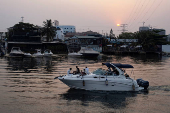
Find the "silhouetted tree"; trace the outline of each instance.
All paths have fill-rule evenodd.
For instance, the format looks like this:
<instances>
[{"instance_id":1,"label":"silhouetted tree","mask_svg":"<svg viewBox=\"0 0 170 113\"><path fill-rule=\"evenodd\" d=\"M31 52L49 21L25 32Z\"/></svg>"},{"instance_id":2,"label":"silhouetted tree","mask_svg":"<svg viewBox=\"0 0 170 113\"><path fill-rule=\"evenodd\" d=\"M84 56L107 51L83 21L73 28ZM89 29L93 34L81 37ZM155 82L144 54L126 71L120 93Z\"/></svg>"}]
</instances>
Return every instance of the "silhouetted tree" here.
<instances>
[{"instance_id":1,"label":"silhouetted tree","mask_svg":"<svg viewBox=\"0 0 170 113\"><path fill-rule=\"evenodd\" d=\"M119 35L118 38L121 39L134 39L134 33L128 32L123 32L125 33L121 32L123 33Z\"/></svg>"},{"instance_id":2,"label":"silhouetted tree","mask_svg":"<svg viewBox=\"0 0 170 113\"><path fill-rule=\"evenodd\" d=\"M163 38L167 35L160 35L159 36L158 31L139 31L141 32L136 32L134 33L134 37L138 39L138 44L142 45L143 49L146 51L154 50L154 48L158 45L162 45L167 44L167 42L165 38Z\"/></svg>"},{"instance_id":3,"label":"silhouetted tree","mask_svg":"<svg viewBox=\"0 0 170 113\"><path fill-rule=\"evenodd\" d=\"M54 37L55 35L56 37L56 27L52 26L52 22L51 19L49 20L47 20L43 22L44 24L43 30L42 31L42 35L45 36L46 36L47 42L52 41Z\"/></svg>"}]
</instances>

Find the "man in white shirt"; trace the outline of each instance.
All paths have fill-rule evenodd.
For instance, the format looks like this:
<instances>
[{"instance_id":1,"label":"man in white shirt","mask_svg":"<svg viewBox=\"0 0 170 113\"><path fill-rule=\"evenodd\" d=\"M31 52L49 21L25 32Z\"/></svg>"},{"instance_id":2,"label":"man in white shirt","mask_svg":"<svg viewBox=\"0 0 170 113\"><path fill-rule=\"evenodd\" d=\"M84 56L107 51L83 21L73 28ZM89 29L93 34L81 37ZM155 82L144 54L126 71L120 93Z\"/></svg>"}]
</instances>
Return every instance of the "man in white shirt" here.
<instances>
[{"instance_id":1,"label":"man in white shirt","mask_svg":"<svg viewBox=\"0 0 170 113\"><path fill-rule=\"evenodd\" d=\"M86 67L85 69L85 73L88 74L89 74L89 68Z\"/></svg>"},{"instance_id":2,"label":"man in white shirt","mask_svg":"<svg viewBox=\"0 0 170 113\"><path fill-rule=\"evenodd\" d=\"M67 75L72 74L71 72L72 68L71 68L67 71Z\"/></svg>"}]
</instances>

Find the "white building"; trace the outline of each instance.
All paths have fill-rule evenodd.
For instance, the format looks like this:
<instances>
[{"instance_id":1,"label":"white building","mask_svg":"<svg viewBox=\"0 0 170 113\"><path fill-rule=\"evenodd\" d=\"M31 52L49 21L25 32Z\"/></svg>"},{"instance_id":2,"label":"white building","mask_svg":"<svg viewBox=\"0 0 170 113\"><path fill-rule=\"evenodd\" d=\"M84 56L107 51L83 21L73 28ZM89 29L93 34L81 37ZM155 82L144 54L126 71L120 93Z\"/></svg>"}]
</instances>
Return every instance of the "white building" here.
<instances>
[{"instance_id":1,"label":"white building","mask_svg":"<svg viewBox=\"0 0 170 113\"><path fill-rule=\"evenodd\" d=\"M75 26L69 25L58 25L60 26L55 26L63 29L63 33L65 34L71 32L69 33L73 33L77 31L76 30Z\"/></svg>"},{"instance_id":2,"label":"white building","mask_svg":"<svg viewBox=\"0 0 170 113\"><path fill-rule=\"evenodd\" d=\"M56 37L54 37L53 41L54 39L54 41L59 39L63 41L64 41L64 37L63 30L62 28L57 27L56 32Z\"/></svg>"}]
</instances>

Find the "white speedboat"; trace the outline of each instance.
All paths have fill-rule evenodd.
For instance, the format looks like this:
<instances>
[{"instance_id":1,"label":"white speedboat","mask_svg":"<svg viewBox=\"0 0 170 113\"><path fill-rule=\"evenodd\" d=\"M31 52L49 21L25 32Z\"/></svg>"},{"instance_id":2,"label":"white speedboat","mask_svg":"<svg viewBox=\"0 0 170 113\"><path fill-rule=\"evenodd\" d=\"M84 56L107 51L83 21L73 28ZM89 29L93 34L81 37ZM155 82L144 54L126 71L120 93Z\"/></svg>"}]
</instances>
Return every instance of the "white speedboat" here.
<instances>
[{"instance_id":1,"label":"white speedboat","mask_svg":"<svg viewBox=\"0 0 170 113\"><path fill-rule=\"evenodd\" d=\"M23 53L20 49L20 47L13 47L11 50L10 54L8 55L13 56L19 56L23 57L24 55L24 51Z\"/></svg>"},{"instance_id":2,"label":"white speedboat","mask_svg":"<svg viewBox=\"0 0 170 113\"><path fill-rule=\"evenodd\" d=\"M78 53L82 54L84 56L98 56L100 53L97 51L96 51L89 47L81 47L81 49Z\"/></svg>"},{"instance_id":3,"label":"white speedboat","mask_svg":"<svg viewBox=\"0 0 170 113\"><path fill-rule=\"evenodd\" d=\"M24 57L31 57L33 56L29 53L24 53Z\"/></svg>"},{"instance_id":4,"label":"white speedboat","mask_svg":"<svg viewBox=\"0 0 170 113\"><path fill-rule=\"evenodd\" d=\"M41 53L41 49L36 49L37 52L32 55L35 57L43 57L43 54Z\"/></svg>"},{"instance_id":5,"label":"white speedboat","mask_svg":"<svg viewBox=\"0 0 170 113\"><path fill-rule=\"evenodd\" d=\"M50 57L54 54L50 51L52 50L46 49L44 52L44 56Z\"/></svg>"},{"instance_id":6,"label":"white speedboat","mask_svg":"<svg viewBox=\"0 0 170 113\"><path fill-rule=\"evenodd\" d=\"M75 74L68 74L63 76L55 77L57 78L61 81L67 85L71 88L79 89L92 90L112 91L138 91L143 89L147 89L149 85L149 82L141 79L135 80L131 78L127 75L125 73L121 68L132 68L134 67L128 64L121 64L105 63L101 63L104 65L111 68L113 70L109 72L100 68L91 73L87 75Z\"/></svg>"},{"instance_id":7,"label":"white speedboat","mask_svg":"<svg viewBox=\"0 0 170 113\"><path fill-rule=\"evenodd\" d=\"M81 53L73 52L72 53L68 53L68 56L74 57L78 57L83 55Z\"/></svg>"}]
</instances>

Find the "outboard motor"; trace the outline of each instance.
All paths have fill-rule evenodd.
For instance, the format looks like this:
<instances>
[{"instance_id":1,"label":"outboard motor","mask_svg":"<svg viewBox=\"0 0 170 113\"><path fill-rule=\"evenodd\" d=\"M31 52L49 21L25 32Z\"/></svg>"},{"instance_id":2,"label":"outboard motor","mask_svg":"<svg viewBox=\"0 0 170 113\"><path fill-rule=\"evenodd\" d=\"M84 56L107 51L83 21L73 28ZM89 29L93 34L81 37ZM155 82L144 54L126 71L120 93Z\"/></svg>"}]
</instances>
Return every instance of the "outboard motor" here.
<instances>
[{"instance_id":1,"label":"outboard motor","mask_svg":"<svg viewBox=\"0 0 170 113\"><path fill-rule=\"evenodd\" d=\"M140 86L138 87L142 86L140 87L144 87L144 89L147 89L149 85L149 82L141 79L138 79L136 80L138 85Z\"/></svg>"}]
</instances>

